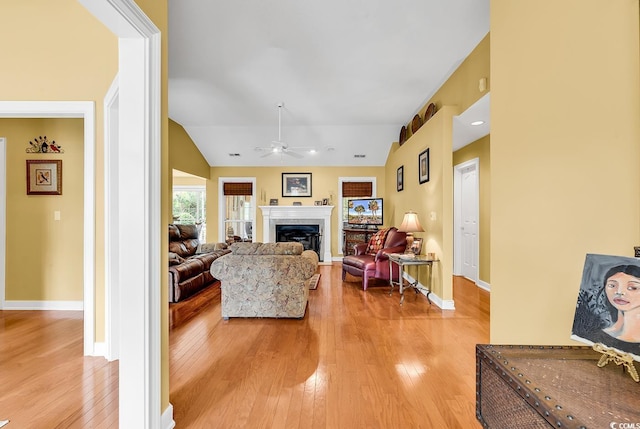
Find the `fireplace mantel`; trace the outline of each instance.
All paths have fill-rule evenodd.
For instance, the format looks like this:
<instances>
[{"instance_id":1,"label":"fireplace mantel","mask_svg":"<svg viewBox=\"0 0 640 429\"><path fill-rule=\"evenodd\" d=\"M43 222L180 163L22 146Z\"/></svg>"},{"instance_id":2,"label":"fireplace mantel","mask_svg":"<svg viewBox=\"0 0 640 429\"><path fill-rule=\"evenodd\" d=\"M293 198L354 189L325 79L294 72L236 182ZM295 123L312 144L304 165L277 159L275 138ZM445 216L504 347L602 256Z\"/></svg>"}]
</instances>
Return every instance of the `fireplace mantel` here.
<instances>
[{"instance_id":1,"label":"fireplace mantel","mask_svg":"<svg viewBox=\"0 0 640 429\"><path fill-rule=\"evenodd\" d=\"M273 242L275 239L275 224L295 224L303 220L315 220L320 224L322 264L331 264L332 259L331 250L331 212L335 206L322 205L324 206L259 206L263 215L263 242Z\"/></svg>"}]
</instances>

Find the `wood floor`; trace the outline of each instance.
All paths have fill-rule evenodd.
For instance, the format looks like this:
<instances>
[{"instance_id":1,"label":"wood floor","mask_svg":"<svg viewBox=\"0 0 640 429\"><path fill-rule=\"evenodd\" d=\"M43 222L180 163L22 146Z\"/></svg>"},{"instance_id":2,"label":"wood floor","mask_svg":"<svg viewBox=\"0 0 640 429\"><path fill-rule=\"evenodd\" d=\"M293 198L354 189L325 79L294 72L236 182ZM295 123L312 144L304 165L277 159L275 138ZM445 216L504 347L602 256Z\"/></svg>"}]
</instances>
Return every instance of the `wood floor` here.
<instances>
[{"instance_id":1,"label":"wood floor","mask_svg":"<svg viewBox=\"0 0 640 429\"><path fill-rule=\"evenodd\" d=\"M409 291L403 307L399 305L398 290L390 297L386 286L370 287L367 293L361 290L359 280L350 276L342 283L339 263L318 268L322 275L318 289L311 291L306 318L302 320L238 319L221 320L219 287L215 286L184 302L170 305L170 396L177 428L351 428L481 428L475 417L475 344L489 342L489 294L463 279L454 279L455 311L442 311L421 296ZM107 362L104 358L82 357L82 312L0 311L0 420L11 419L6 429L43 428L114 428L118 426L117 362Z\"/></svg>"},{"instance_id":2,"label":"wood floor","mask_svg":"<svg viewBox=\"0 0 640 429\"><path fill-rule=\"evenodd\" d=\"M170 400L174 407L174 418L179 428L480 428L475 416L475 344L489 342L489 294L465 280L456 279L454 297L457 310L444 312L434 305L430 306L424 296L409 292L401 308L397 289L391 297L386 286L361 290L359 279L348 276L353 282L342 282L340 264L320 267L321 276L318 289L310 292L308 312L304 320L235 319L225 321L220 318L219 288L213 289L198 299L196 312L191 311L192 303L172 306L170 344Z\"/></svg>"}]
</instances>

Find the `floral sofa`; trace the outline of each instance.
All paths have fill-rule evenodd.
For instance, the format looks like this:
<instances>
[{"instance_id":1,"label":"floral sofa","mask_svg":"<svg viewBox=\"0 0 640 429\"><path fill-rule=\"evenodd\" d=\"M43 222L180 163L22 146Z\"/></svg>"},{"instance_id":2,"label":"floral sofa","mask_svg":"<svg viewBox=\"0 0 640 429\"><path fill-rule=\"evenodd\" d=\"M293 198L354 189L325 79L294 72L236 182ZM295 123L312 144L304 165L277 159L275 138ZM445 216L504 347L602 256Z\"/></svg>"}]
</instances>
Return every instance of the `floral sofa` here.
<instances>
[{"instance_id":1,"label":"floral sofa","mask_svg":"<svg viewBox=\"0 0 640 429\"><path fill-rule=\"evenodd\" d=\"M210 267L211 275L221 281L221 316L226 320L232 317L304 318L306 310L309 291L307 282L316 272L318 264L318 255L313 250L304 250L302 244L297 242L277 243L255 243L240 242L230 245L231 253L216 259Z\"/></svg>"},{"instance_id":2,"label":"floral sofa","mask_svg":"<svg viewBox=\"0 0 640 429\"><path fill-rule=\"evenodd\" d=\"M196 225L170 224L168 228L169 238L169 302L177 302L195 294L211 284L215 280L211 275L209 270L212 262L221 256L230 253L225 243L201 243L198 239L198 230Z\"/></svg>"}]
</instances>

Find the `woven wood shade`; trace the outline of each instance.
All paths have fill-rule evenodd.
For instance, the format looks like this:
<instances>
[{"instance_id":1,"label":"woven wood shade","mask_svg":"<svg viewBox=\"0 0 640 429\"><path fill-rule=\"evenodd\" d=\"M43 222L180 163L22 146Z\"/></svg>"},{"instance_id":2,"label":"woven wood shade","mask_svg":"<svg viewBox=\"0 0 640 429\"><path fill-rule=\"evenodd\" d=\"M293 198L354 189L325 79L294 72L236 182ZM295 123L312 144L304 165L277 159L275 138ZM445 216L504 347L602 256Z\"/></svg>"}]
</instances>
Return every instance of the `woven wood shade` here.
<instances>
[{"instance_id":1,"label":"woven wood shade","mask_svg":"<svg viewBox=\"0 0 640 429\"><path fill-rule=\"evenodd\" d=\"M342 195L344 198L363 197L372 197L372 182L342 182Z\"/></svg>"},{"instance_id":2,"label":"woven wood shade","mask_svg":"<svg viewBox=\"0 0 640 429\"><path fill-rule=\"evenodd\" d=\"M223 186L223 191L225 196L243 196L252 195L252 182L225 182Z\"/></svg>"}]
</instances>

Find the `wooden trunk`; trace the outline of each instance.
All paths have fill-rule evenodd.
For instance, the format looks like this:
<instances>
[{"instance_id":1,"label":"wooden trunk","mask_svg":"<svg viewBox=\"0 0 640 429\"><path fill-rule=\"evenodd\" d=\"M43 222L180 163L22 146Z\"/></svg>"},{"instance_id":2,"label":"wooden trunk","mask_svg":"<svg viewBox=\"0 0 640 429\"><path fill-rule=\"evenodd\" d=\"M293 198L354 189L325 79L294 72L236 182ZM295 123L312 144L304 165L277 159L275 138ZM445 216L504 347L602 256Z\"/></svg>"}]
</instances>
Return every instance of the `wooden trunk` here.
<instances>
[{"instance_id":1,"label":"wooden trunk","mask_svg":"<svg viewBox=\"0 0 640 429\"><path fill-rule=\"evenodd\" d=\"M601 369L597 365L601 355L588 347L476 345L477 384L476 389L476 416L485 428L588 428L640 428L640 384L633 381L621 366L610 363Z\"/></svg>"}]
</instances>

